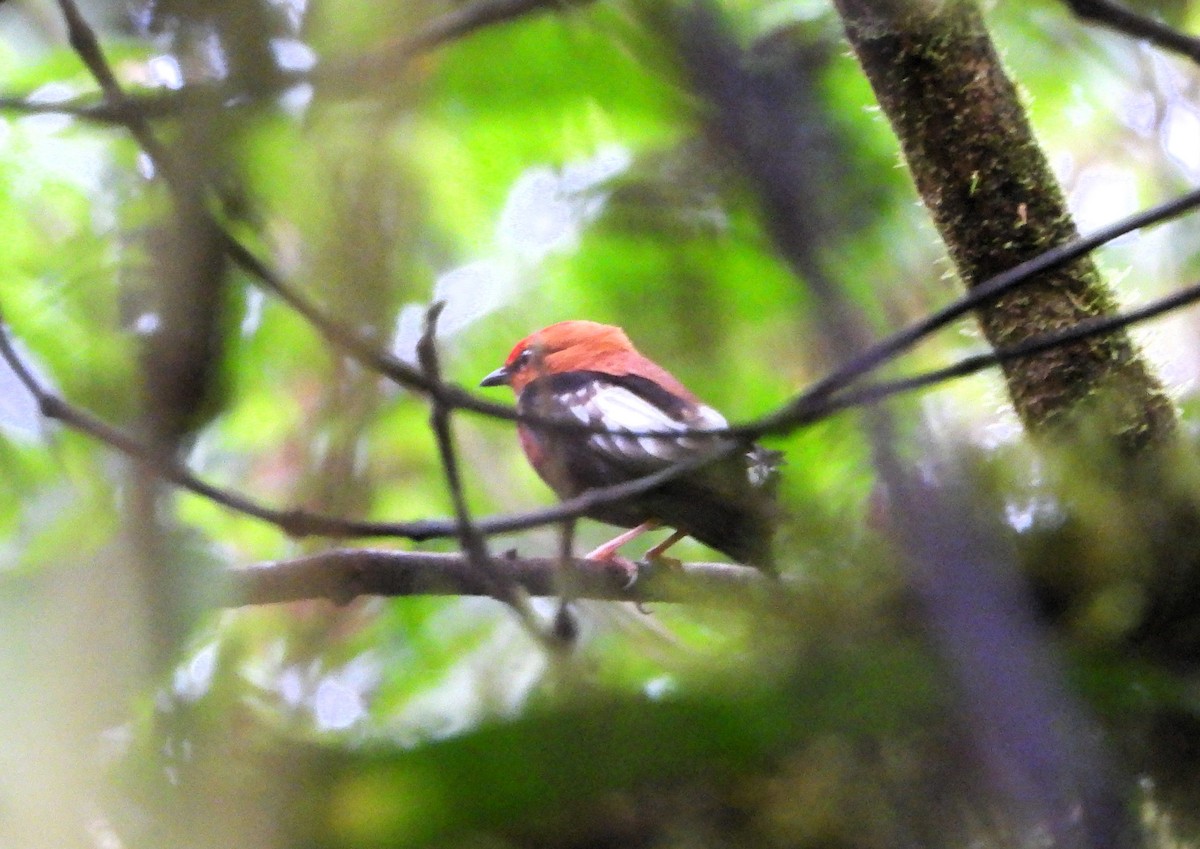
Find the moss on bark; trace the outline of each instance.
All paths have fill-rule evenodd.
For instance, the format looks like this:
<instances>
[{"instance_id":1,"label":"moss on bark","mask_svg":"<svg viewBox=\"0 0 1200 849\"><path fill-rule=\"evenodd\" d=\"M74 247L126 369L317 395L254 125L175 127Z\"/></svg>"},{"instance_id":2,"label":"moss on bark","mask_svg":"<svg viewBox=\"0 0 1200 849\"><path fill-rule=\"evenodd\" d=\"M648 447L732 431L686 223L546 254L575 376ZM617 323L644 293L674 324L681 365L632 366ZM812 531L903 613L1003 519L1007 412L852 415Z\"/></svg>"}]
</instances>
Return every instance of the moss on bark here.
<instances>
[{"instance_id":1,"label":"moss on bark","mask_svg":"<svg viewBox=\"0 0 1200 849\"><path fill-rule=\"evenodd\" d=\"M1014 86L1005 73L979 11L973 2L918 0L837 0L849 39L898 138L913 179L942 236L962 280L969 287L1078 235L1062 192L1032 132ZM1163 441L1176 430L1173 406L1126 333L1119 332L1070 344L1032 357L1010 361L1004 367L1011 399L1028 430L1035 435L1099 428L1128 450ZM1041 275L977 312L985 335L994 347L1005 347L1115 311L1115 301L1089 257Z\"/></svg>"}]
</instances>

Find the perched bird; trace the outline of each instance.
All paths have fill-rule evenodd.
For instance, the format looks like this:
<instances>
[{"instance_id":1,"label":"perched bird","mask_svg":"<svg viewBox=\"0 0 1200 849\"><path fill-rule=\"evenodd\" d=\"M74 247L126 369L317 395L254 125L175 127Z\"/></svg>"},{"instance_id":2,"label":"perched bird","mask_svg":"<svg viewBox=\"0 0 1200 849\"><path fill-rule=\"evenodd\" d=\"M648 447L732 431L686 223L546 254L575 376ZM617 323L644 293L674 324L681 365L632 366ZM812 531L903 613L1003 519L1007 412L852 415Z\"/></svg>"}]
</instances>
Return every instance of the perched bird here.
<instances>
[{"instance_id":1,"label":"perched bird","mask_svg":"<svg viewBox=\"0 0 1200 849\"><path fill-rule=\"evenodd\" d=\"M548 326L516 344L503 366L483 378L481 386L509 385L516 395L519 414L572 420L613 430L657 432L726 428L726 418L702 402L667 371L637 351L621 328L588 321L566 321ZM586 516L630 529L589 554L587 559L615 561L630 570L634 567L616 554L620 547L642 533L663 525L676 529L670 537L647 552L647 559L659 558L668 547L688 535L740 562L774 574L770 543L777 516L774 491L782 455L753 444L703 468L689 472L633 498L597 508ZM670 438L619 435L543 427L518 422L521 446L537 473L562 498L570 498L589 490L639 478L689 458L735 444L728 437L697 434Z\"/></svg>"}]
</instances>

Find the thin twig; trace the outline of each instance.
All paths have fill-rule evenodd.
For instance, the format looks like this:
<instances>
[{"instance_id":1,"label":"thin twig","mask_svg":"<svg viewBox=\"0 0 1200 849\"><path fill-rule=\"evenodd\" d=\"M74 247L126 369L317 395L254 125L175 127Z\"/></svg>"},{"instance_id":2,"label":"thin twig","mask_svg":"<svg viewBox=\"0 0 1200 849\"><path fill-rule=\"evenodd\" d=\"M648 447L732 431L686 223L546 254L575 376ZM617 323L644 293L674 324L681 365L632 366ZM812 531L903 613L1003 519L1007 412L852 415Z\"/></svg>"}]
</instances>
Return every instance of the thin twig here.
<instances>
[{"instance_id":1,"label":"thin twig","mask_svg":"<svg viewBox=\"0 0 1200 849\"><path fill-rule=\"evenodd\" d=\"M507 572L498 568L488 549L486 538L473 524L468 507L451 429L451 409L440 400L439 394L435 390L431 395L430 425L436 440L440 461L452 501L459 544L471 568L481 577L491 596L511 607L529 633L541 643L548 645L553 639L542 627L529 602L528 596ZM436 388L441 382L440 365L436 344L437 319L446 304L440 301L432 304L427 311L424 330L417 346L418 361L427 380Z\"/></svg>"},{"instance_id":2,"label":"thin twig","mask_svg":"<svg viewBox=\"0 0 1200 849\"><path fill-rule=\"evenodd\" d=\"M495 578L491 556L488 551L485 538L474 527L466 501L461 474L451 430L450 409L433 393L430 416L430 425L435 437L444 474L454 510L460 545L474 567L491 578ZM441 382L440 364L435 341L437 321L445 306L444 300L432 304L426 312L425 327L416 349L419 364L433 387ZM496 587L497 592L505 588Z\"/></svg>"},{"instance_id":3,"label":"thin twig","mask_svg":"<svg viewBox=\"0 0 1200 849\"><path fill-rule=\"evenodd\" d=\"M275 525L291 536L319 535L336 537L379 536L396 536L417 540L431 538L424 533L427 523L393 523L390 529L380 523L368 523L337 519L301 510L278 510L202 480L172 456L155 450L147 443L65 401L44 387L21 358L10 339L7 326L0 310L0 356L36 401L41 415L105 444L131 459L144 464L165 480L229 509ZM445 536L443 522L436 522L433 528L437 537Z\"/></svg>"},{"instance_id":4,"label":"thin twig","mask_svg":"<svg viewBox=\"0 0 1200 849\"><path fill-rule=\"evenodd\" d=\"M164 175L173 175L174 165L167 156L164 148L155 136L143 114L125 93L105 56L94 31L82 15L74 0L58 0L68 32L68 39L71 46L79 56L99 85L108 105L124 116L123 123L146 153Z\"/></svg>"},{"instance_id":5,"label":"thin twig","mask_svg":"<svg viewBox=\"0 0 1200 849\"><path fill-rule=\"evenodd\" d=\"M877 403L890 397L924 388L978 372L1003 362L1015 360L1087 338L1115 331L1200 301L1200 282L1122 314L1092 318L1055 332L1033 337L1018 345L966 357L948 366L904 378L853 387L835 395L821 412L822 417L837 410Z\"/></svg>"},{"instance_id":6,"label":"thin twig","mask_svg":"<svg viewBox=\"0 0 1200 849\"><path fill-rule=\"evenodd\" d=\"M421 26L415 33L385 45L365 55L327 64L314 75L314 81L323 86L334 85L349 82L359 89L364 77L384 81L404 71L415 57L487 28L517 20L539 12L564 9L589 4L595 0L478 0L454 8Z\"/></svg>"},{"instance_id":7,"label":"thin twig","mask_svg":"<svg viewBox=\"0 0 1200 849\"><path fill-rule=\"evenodd\" d=\"M1200 39L1183 33L1161 22L1135 12L1111 0L1064 0L1067 6L1080 18L1094 22L1134 38L1145 40L1161 48L1184 56L1200 64Z\"/></svg>"},{"instance_id":8,"label":"thin twig","mask_svg":"<svg viewBox=\"0 0 1200 849\"><path fill-rule=\"evenodd\" d=\"M402 52L409 53L424 52L463 38L485 28L515 21L535 13L546 11L560 11L572 6L588 5L595 0L479 0L450 10L422 27L416 34L406 40Z\"/></svg>"},{"instance_id":9,"label":"thin twig","mask_svg":"<svg viewBox=\"0 0 1200 849\"><path fill-rule=\"evenodd\" d=\"M820 416L821 401L886 363L943 327L983 304L1013 290L1042 273L1054 269L1130 232L1173 218L1200 206L1200 188L1181 196L1125 218L1093 233L1051 249L979 284L947 305L871 346L851 361L836 369L773 413L745 424L731 427L729 433L755 438L788 432L798 424L811 420L814 411Z\"/></svg>"},{"instance_id":10,"label":"thin twig","mask_svg":"<svg viewBox=\"0 0 1200 849\"><path fill-rule=\"evenodd\" d=\"M23 113L27 115L64 115L103 124L112 124L125 125L128 120L128 110L104 102L96 103L93 96L62 101L45 101L31 100L26 96L11 96L0 96L0 111ZM143 102L139 102L138 111L142 111Z\"/></svg>"},{"instance_id":11,"label":"thin twig","mask_svg":"<svg viewBox=\"0 0 1200 849\"><path fill-rule=\"evenodd\" d=\"M259 282L260 286L278 297L307 320L328 341L344 354L401 386L421 393L451 408L464 410L499 419L514 421L518 418L515 408L475 396L460 387L447 383L435 383L419 370L380 347L378 343L331 317L289 285L276 272L224 228L218 233L225 249L236 264Z\"/></svg>"},{"instance_id":12,"label":"thin twig","mask_svg":"<svg viewBox=\"0 0 1200 849\"><path fill-rule=\"evenodd\" d=\"M555 562L556 585L559 593L559 604L554 621L554 632L563 644L572 644L577 639L579 630L578 624L571 610L571 605L580 595L579 583L576 578L574 551L574 543L576 520L570 519L563 521L560 525L558 557ZM622 583L627 590L632 589L634 582L626 581Z\"/></svg>"}]
</instances>

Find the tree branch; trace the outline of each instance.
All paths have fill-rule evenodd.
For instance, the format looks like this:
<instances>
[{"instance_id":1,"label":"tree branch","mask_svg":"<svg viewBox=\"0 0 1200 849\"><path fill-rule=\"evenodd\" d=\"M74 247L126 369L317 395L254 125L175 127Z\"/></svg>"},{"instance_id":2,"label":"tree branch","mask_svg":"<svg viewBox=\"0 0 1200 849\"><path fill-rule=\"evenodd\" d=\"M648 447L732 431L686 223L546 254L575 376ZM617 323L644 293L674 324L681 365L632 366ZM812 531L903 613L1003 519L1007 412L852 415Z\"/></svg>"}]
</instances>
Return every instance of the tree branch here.
<instances>
[{"instance_id":1,"label":"tree branch","mask_svg":"<svg viewBox=\"0 0 1200 849\"><path fill-rule=\"evenodd\" d=\"M1094 22L1133 38L1145 40L1162 49L1182 55L1200 64L1200 38L1189 36L1161 22L1132 11L1111 0L1064 0L1065 4L1081 19Z\"/></svg>"},{"instance_id":2,"label":"tree branch","mask_svg":"<svg viewBox=\"0 0 1200 849\"><path fill-rule=\"evenodd\" d=\"M476 0L453 9L425 24L415 33L386 45L365 55L339 62L319 71L315 80L322 85L332 84L339 89L361 90L364 78L384 84L402 72L416 56L465 37L486 28L514 21L539 12L565 9L569 7L589 5L595 0Z\"/></svg>"},{"instance_id":3,"label":"tree branch","mask_svg":"<svg viewBox=\"0 0 1200 849\"><path fill-rule=\"evenodd\" d=\"M177 92L156 92L147 95L127 96L126 104L112 104L105 101L97 102L94 94L62 101L31 100L29 95L21 96L0 96L0 111L16 112L31 115L64 115L104 125L127 125L133 112L149 118L176 114L182 110L181 102L185 93L191 95L190 91L182 90ZM216 103L212 92L196 93L193 101L198 104L203 96L205 105Z\"/></svg>"},{"instance_id":4,"label":"tree branch","mask_svg":"<svg viewBox=\"0 0 1200 849\"><path fill-rule=\"evenodd\" d=\"M528 596L506 570L498 568L489 551L486 538L473 523L466 499L451 427L452 410L440 399L439 392L431 392L430 426L434 434L446 483L454 508L455 522L460 549L465 555L468 563L488 588L488 595L508 605L518 617L528 633L548 650L562 647L552 632L543 628L529 602ZM440 363L435 340L438 317L446 305L439 301L431 305L426 313L425 328L417 346L417 357L423 373L436 389L441 383Z\"/></svg>"},{"instance_id":5,"label":"tree branch","mask_svg":"<svg viewBox=\"0 0 1200 849\"><path fill-rule=\"evenodd\" d=\"M1041 274L1058 268L1126 234L1179 216L1200 206L1200 188L1135 214L1104 227L1091 234L1048 249L976 285L944 307L883 339L833 371L774 412L757 420L730 428L731 433L754 437L787 432L799 422L807 420L820 401L894 359L943 327L980 307L1016 290Z\"/></svg>"},{"instance_id":6,"label":"tree branch","mask_svg":"<svg viewBox=\"0 0 1200 849\"><path fill-rule=\"evenodd\" d=\"M1102 335L1167 313L1200 301L1200 282L1125 313L1088 319L1064 330L1031 338L1020 344L966 357L945 367L903 378L854 386L831 397L821 413L828 415L837 410L877 403L890 397L928 387L979 372L1003 362L1030 356L1090 337Z\"/></svg>"},{"instance_id":7,"label":"tree branch","mask_svg":"<svg viewBox=\"0 0 1200 849\"><path fill-rule=\"evenodd\" d=\"M490 580L478 571L464 554L428 553L362 548L342 548L289 560L267 562L227 570L229 606L259 605L325 598L343 605L361 595L397 596L493 596ZM494 561L507 577L531 596L556 597L559 569L568 568L576 598L639 602L672 602L738 607L752 600L778 595L779 582L766 579L757 569L720 563L688 563L679 567L640 563L639 579L629 586L624 571L578 558L564 564L556 558L521 558L512 554Z\"/></svg>"}]
</instances>

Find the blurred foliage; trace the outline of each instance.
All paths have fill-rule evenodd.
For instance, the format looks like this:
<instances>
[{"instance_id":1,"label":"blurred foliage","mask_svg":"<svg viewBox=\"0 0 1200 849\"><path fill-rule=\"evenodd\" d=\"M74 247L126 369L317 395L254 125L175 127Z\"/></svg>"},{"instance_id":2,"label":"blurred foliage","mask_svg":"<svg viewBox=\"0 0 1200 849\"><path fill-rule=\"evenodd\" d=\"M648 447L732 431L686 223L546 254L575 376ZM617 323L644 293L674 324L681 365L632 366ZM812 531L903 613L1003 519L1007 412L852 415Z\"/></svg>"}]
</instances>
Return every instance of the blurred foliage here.
<instances>
[{"instance_id":1,"label":"blurred foliage","mask_svg":"<svg viewBox=\"0 0 1200 849\"><path fill-rule=\"evenodd\" d=\"M411 598L224 609L220 569L322 548L188 494L156 490L136 516L132 464L97 442L43 421L7 370L0 381L0 679L0 844L15 846L885 846L1010 840L956 709L954 677L920 625L908 561L882 528L871 447L851 412L772 442L787 453L779 560L798 593L758 609L580 603L581 638L569 657L549 656L492 600ZM358 85L279 85L280 75L392 49L461 3L360 4L344 0L131 4L94 1L83 6L121 80L138 96L222 84L235 92L216 109L182 110L153 124L190 177L219 185L221 220L292 284L343 320L411 358L427 302L446 299L441 344L448 376L472 387L531 329L582 316L624 326L639 346L736 422L769 412L834 364L809 293L775 254L755 199L701 131L701 110L661 29L638 3L567 4L425 50L384 83L364 71ZM1113 762L1144 780L1143 815L1170 839L1194 827L1200 713L1194 672L1196 559L1183 545L1200 479L1191 454L1170 457L1139 483L1105 478L1097 454L1035 455L1023 441L997 378L989 373L891 404L912 466L957 453L997 532L1017 551L1057 637L1073 691L1102 722ZM6 267L0 305L27 362L65 399L133 432L144 426L147 339L157 333L156 297L167 280L159 235L173 217L171 197L125 130L80 118L7 109L0 120L0 217ZM268 503L392 521L449 515L450 505L422 400L341 357L310 325L238 270L224 270L217 388L175 447L201 476ZM997 4L989 20L1084 230L1174 195L1200 177L1200 73L1187 63L1074 21L1060 4ZM955 296L949 268L827 3L737 1L721 7L746 51L766 63L773 38L804 44L816 63L824 136L836 140L829 211L840 224L825 250L845 291L880 336ZM53 2L0 4L0 91L38 103L93 98L96 86L65 42ZM481 514L547 505L551 497L518 453L511 425L462 414L455 421L471 508ZM1196 216L1109 245L1099 256L1123 303L1142 302L1197 278ZM1180 312L1137 332L1192 425L1199 363L1194 315ZM975 326L963 320L907 356L904 372L982 350ZM155 611L179 611L169 670L154 668ZM544 528L491 544L541 556L556 550L557 534ZM148 521L170 555L146 569L137 524ZM1197 3L1156 3L1178 25L1197 30ZM577 545L599 543L609 530L583 522ZM685 560L715 556L688 541L672 551Z\"/></svg>"}]
</instances>

